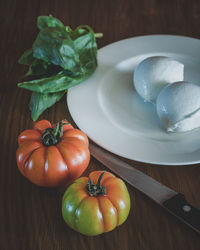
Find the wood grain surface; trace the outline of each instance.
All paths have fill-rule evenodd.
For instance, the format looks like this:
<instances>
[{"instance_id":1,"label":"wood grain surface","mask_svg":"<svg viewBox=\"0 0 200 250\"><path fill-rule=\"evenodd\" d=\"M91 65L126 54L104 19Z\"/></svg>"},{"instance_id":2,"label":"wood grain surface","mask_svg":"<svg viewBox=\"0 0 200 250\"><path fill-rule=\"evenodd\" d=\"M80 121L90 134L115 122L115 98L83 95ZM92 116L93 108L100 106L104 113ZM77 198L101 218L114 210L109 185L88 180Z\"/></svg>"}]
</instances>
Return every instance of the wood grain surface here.
<instances>
[{"instance_id":1,"label":"wood grain surface","mask_svg":"<svg viewBox=\"0 0 200 250\"><path fill-rule=\"evenodd\" d=\"M200 2L196 0L117 0L54 0L0 0L0 31L1 35L0 44L0 137L1 145L0 160L0 250L104 250L127 250L131 249L138 250L200 250L200 236L177 220L132 187L127 184L131 197L131 210L127 221L115 230L95 237L84 236L70 229L64 222L61 215L61 201L63 190L40 188L27 181L18 171L15 158L15 154L17 146L17 136L23 129L32 128L34 123L31 119L29 107L30 92L17 87L27 69L25 66L20 65L16 62L24 50L30 48L37 34L36 20L37 16L51 14L63 21L64 25L69 25L74 28L81 24L88 24L97 32L101 32L105 35L98 42L98 48L119 40L140 35L155 34L174 34L200 38ZM176 191L184 193L189 201L200 209L200 169L199 164L190 166L159 166L129 161L135 167ZM40 118L48 119L52 122L56 122L66 118L75 125L68 111L64 97L61 101L45 112ZM93 170L106 168L92 158L88 168L83 175L86 175Z\"/></svg>"}]
</instances>

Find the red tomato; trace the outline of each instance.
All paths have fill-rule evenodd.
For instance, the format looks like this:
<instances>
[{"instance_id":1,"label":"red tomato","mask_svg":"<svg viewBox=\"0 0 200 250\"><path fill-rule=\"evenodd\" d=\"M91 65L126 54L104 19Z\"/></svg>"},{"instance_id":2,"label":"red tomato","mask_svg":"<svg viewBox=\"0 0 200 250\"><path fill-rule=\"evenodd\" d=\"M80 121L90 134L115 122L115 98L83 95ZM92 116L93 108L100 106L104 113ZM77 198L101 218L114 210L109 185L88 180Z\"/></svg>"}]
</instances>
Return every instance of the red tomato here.
<instances>
[{"instance_id":1,"label":"red tomato","mask_svg":"<svg viewBox=\"0 0 200 250\"><path fill-rule=\"evenodd\" d=\"M41 120L35 124L34 129L25 130L19 135L18 140L19 146L16 153L17 164L20 172L32 182L37 185L50 187L61 186L72 182L81 175L88 165L90 160L90 155L88 147L89 144L87 136L81 131L73 128L70 124L63 121L52 126L48 120Z\"/></svg>"},{"instance_id":2,"label":"red tomato","mask_svg":"<svg viewBox=\"0 0 200 250\"><path fill-rule=\"evenodd\" d=\"M82 177L78 179L72 184L68 187L64 194L62 202L62 214L65 221L71 228L83 234L88 235L96 235L113 230L116 227L120 225L127 219L130 209L130 197L128 191L124 182L119 178L117 178L112 174L108 172L99 171L95 171L90 173L89 177Z\"/></svg>"}]
</instances>

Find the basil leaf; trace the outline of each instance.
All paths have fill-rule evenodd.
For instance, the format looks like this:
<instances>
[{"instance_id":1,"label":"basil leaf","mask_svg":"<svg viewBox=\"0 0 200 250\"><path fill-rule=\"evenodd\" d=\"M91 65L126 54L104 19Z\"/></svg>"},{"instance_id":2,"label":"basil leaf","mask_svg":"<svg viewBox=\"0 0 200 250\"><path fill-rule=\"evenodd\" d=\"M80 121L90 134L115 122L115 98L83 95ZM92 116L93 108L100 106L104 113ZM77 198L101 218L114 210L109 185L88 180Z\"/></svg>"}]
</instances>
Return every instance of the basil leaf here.
<instances>
[{"instance_id":1,"label":"basil leaf","mask_svg":"<svg viewBox=\"0 0 200 250\"><path fill-rule=\"evenodd\" d=\"M84 69L84 71L94 71L97 65L97 48L95 36L92 30L90 28L89 33L88 33L77 38L74 42L74 46L76 50L79 54L79 58L82 66ZM85 26L81 26L77 29L83 30L83 27ZM88 28L87 25L86 27Z\"/></svg>"},{"instance_id":2,"label":"basil leaf","mask_svg":"<svg viewBox=\"0 0 200 250\"><path fill-rule=\"evenodd\" d=\"M50 64L41 60L35 59L35 60L29 68L28 73L27 71L26 76L41 76L46 77L51 76L57 74L62 71L62 68L58 66Z\"/></svg>"},{"instance_id":3,"label":"basil leaf","mask_svg":"<svg viewBox=\"0 0 200 250\"><path fill-rule=\"evenodd\" d=\"M62 22L55 18L51 15L47 16L39 16L37 20L37 25L40 30L50 27L53 27L64 28L64 26Z\"/></svg>"},{"instance_id":4,"label":"basil leaf","mask_svg":"<svg viewBox=\"0 0 200 250\"><path fill-rule=\"evenodd\" d=\"M26 72L26 76L32 76L36 75L34 76L45 74L45 73L47 69L49 64L40 60L35 59L33 63L31 64L27 73Z\"/></svg>"},{"instance_id":5,"label":"basil leaf","mask_svg":"<svg viewBox=\"0 0 200 250\"><path fill-rule=\"evenodd\" d=\"M62 98L62 97L65 93L64 90L63 92L59 92L50 94L45 94L37 93L33 92L32 95L30 103L31 116L32 116L33 121L36 121L38 118L43 112L45 110L53 105Z\"/></svg>"},{"instance_id":6,"label":"basil leaf","mask_svg":"<svg viewBox=\"0 0 200 250\"><path fill-rule=\"evenodd\" d=\"M31 49L29 49L25 51L18 61L18 63L28 65L30 65L34 62L35 58L33 56L33 50Z\"/></svg>"},{"instance_id":7,"label":"basil leaf","mask_svg":"<svg viewBox=\"0 0 200 250\"><path fill-rule=\"evenodd\" d=\"M26 82L19 83L18 86L35 92L42 93L53 93L58 92L69 89L70 87L74 86L87 79L90 75L91 74L80 75L74 76L76 77L72 77L62 74L58 74L50 77L38 79Z\"/></svg>"},{"instance_id":8,"label":"basil leaf","mask_svg":"<svg viewBox=\"0 0 200 250\"><path fill-rule=\"evenodd\" d=\"M29 70L25 76L36 76L30 81L26 81L18 84L18 86L32 91L33 92L30 104L30 108L32 112L32 117L35 121L44 110L51 106L63 96L67 89L84 81L92 75L97 66L97 50L96 37L101 37L102 33L95 34L90 26L82 25L73 30L68 26L65 27L62 22L51 16L39 16L37 20L37 24L40 31L31 49L26 51L19 60L19 63L29 65Z\"/></svg>"},{"instance_id":9,"label":"basil leaf","mask_svg":"<svg viewBox=\"0 0 200 250\"><path fill-rule=\"evenodd\" d=\"M69 33L72 40L75 40L79 37L89 32L88 31L88 29L87 31L84 27L83 29L83 26L78 26L74 31L68 26L67 25L66 29Z\"/></svg>"},{"instance_id":10,"label":"basil leaf","mask_svg":"<svg viewBox=\"0 0 200 250\"><path fill-rule=\"evenodd\" d=\"M58 65L65 69L69 70L73 72L76 71L80 71L80 66L79 57L77 53L74 48L73 42L69 35L68 34L64 29L52 28L47 28L45 29L40 31L40 32L33 45L33 54L36 58L53 64Z\"/></svg>"}]
</instances>

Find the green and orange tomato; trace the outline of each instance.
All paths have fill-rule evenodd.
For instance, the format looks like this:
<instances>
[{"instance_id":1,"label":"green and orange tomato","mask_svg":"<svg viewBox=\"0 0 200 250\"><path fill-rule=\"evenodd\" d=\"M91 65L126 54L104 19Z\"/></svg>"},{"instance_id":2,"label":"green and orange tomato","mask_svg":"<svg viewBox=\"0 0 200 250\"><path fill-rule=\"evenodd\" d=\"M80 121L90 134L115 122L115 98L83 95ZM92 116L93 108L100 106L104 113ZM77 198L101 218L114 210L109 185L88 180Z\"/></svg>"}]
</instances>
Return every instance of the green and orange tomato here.
<instances>
[{"instance_id":1,"label":"green and orange tomato","mask_svg":"<svg viewBox=\"0 0 200 250\"><path fill-rule=\"evenodd\" d=\"M85 235L92 236L104 233L112 230L123 223L127 219L130 209L130 197L127 188L125 184L121 179L116 177L112 174L108 172L102 171L95 171L90 173L89 177L83 177L79 178L72 184L68 187L63 196L62 203L62 214L63 218L68 225L73 229Z\"/></svg>"}]
</instances>

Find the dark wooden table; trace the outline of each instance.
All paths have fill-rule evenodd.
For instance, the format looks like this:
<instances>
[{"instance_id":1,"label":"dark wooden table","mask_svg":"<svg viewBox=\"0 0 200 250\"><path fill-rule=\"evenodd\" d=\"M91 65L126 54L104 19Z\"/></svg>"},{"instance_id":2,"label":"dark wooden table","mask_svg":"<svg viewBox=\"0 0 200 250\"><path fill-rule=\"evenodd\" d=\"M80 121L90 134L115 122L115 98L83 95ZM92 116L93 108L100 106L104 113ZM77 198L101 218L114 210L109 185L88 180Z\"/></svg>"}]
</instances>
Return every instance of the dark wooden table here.
<instances>
[{"instance_id":1,"label":"dark wooden table","mask_svg":"<svg viewBox=\"0 0 200 250\"><path fill-rule=\"evenodd\" d=\"M18 171L15 158L15 154L17 146L17 136L22 130L33 127L28 105L30 97L30 92L20 89L16 86L21 80L27 68L16 62L24 50L30 48L37 34L36 20L37 16L51 14L63 21L64 25L69 25L74 28L81 24L88 24L97 32L101 32L105 35L98 42L99 48L116 41L134 36L152 34L174 34L200 38L200 2L196 0L170 0L166 1L156 0L87 0L83 1L71 0L44 1L36 0L0 0L0 30L1 34L0 45L0 121L1 125L0 134L1 145L0 160L0 250L72 250L85 249L89 250L116 249L126 250L130 249L139 250L200 250L200 236L181 223L132 187L127 184L131 197L131 210L128 219L124 224L113 231L94 237L87 237L71 230L64 222L61 215L61 204L62 192L58 190L38 187L26 180ZM192 204L200 209L200 165L171 167L146 164L130 161L132 165L164 184L179 192L183 192ZM74 124L67 109L65 97L61 101L45 112L40 118L48 119L53 123L65 118ZM102 165L92 158L88 168L83 175L86 175L93 170L100 169L105 169Z\"/></svg>"}]
</instances>

